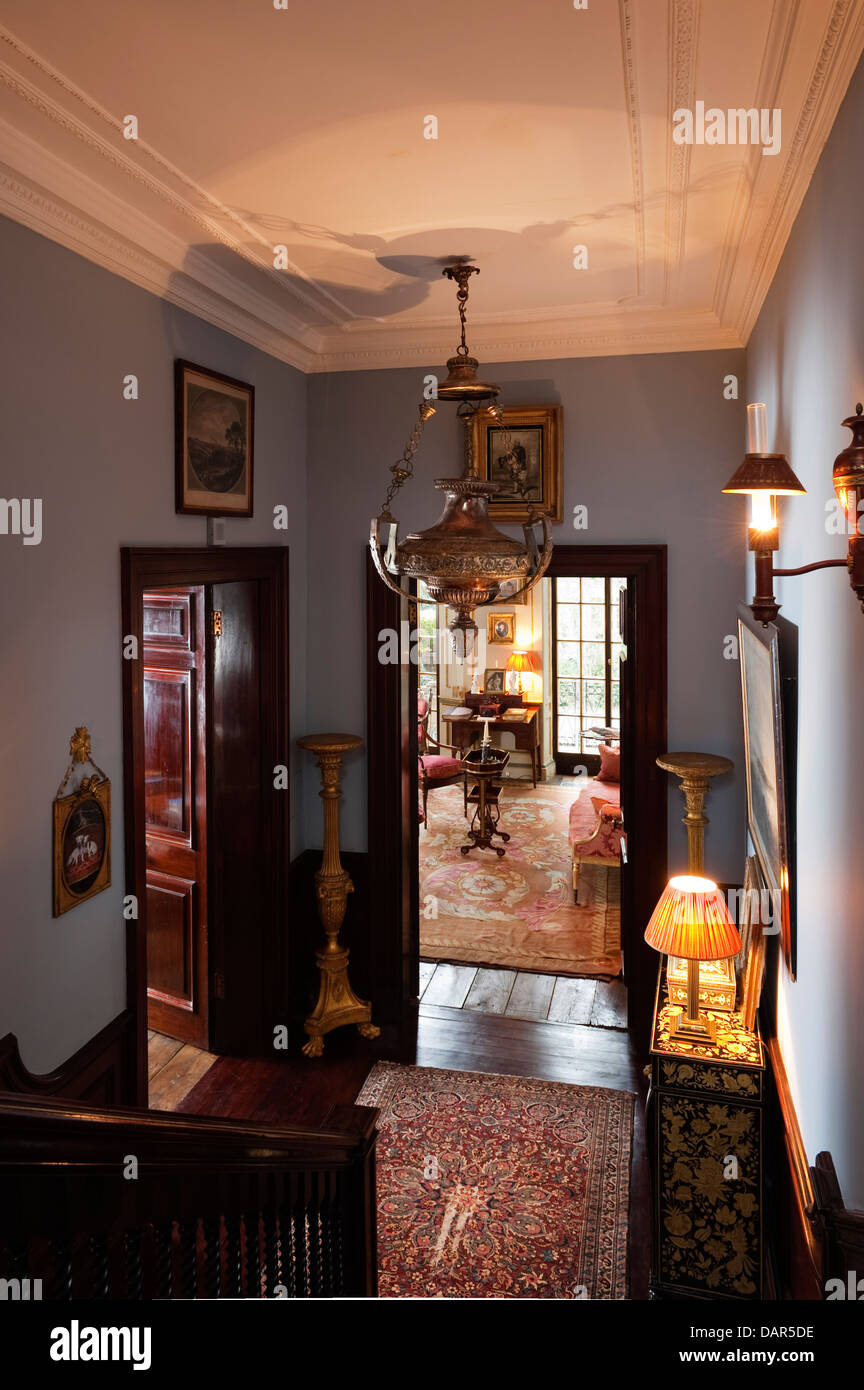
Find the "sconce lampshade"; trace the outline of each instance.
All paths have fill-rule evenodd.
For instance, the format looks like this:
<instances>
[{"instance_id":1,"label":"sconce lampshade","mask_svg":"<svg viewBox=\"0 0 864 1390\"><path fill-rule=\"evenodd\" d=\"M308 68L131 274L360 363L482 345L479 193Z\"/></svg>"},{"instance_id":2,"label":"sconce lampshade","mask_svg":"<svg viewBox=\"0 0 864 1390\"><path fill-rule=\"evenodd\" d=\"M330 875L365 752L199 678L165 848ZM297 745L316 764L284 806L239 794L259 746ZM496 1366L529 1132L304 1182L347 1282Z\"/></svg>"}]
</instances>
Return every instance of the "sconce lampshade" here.
<instances>
[{"instance_id":1,"label":"sconce lampshade","mask_svg":"<svg viewBox=\"0 0 864 1390\"><path fill-rule=\"evenodd\" d=\"M720 960L736 955L741 947L740 937L729 912L725 898L715 882L706 878L686 875L670 879L654 910L645 933L646 942L659 952L689 960Z\"/></svg>"},{"instance_id":2,"label":"sconce lampshade","mask_svg":"<svg viewBox=\"0 0 864 1390\"><path fill-rule=\"evenodd\" d=\"M750 494L765 492L778 496L806 495L806 490L791 468L784 454L747 454L741 464L722 490L725 493Z\"/></svg>"}]
</instances>

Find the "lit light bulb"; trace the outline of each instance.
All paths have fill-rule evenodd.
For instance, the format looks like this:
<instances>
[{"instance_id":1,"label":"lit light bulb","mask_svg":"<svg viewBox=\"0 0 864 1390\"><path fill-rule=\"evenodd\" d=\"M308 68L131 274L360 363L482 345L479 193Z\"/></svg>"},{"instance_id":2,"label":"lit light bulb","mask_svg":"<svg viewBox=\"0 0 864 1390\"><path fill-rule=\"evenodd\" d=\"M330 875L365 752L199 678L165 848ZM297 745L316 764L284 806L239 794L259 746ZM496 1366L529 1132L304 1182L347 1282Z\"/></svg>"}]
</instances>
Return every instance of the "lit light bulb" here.
<instances>
[{"instance_id":1,"label":"lit light bulb","mask_svg":"<svg viewBox=\"0 0 864 1390\"><path fill-rule=\"evenodd\" d=\"M750 525L753 530L763 532L776 529L777 521L774 510L773 499L773 494L761 491L752 493L751 500L751 514Z\"/></svg>"}]
</instances>

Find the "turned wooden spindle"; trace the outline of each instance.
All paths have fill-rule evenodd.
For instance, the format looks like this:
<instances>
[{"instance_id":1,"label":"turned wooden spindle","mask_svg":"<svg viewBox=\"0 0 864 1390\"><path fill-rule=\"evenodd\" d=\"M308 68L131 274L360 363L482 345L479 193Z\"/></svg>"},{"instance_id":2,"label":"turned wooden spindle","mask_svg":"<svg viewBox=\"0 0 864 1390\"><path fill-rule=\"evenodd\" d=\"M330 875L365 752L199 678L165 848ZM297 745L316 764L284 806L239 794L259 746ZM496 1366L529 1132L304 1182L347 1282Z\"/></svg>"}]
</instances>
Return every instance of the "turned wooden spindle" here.
<instances>
[{"instance_id":1,"label":"turned wooden spindle","mask_svg":"<svg viewBox=\"0 0 864 1390\"><path fill-rule=\"evenodd\" d=\"M315 953L320 975L317 1005L303 1025L309 1038L302 1050L307 1057L319 1057L323 1054L325 1034L337 1027L356 1023L360 1035L369 1038L376 1038L381 1030L371 1023L371 1003L356 996L348 979L349 950L340 944L339 933L345 916L348 893L353 892L353 883L341 862L339 844L339 803L341 796L340 778L343 754L363 745L360 736L344 734L305 735L297 741L300 747L316 754L322 781L321 796L324 806L324 840L321 866L315 875L318 914L325 932L325 945Z\"/></svg>"}]
</instances>

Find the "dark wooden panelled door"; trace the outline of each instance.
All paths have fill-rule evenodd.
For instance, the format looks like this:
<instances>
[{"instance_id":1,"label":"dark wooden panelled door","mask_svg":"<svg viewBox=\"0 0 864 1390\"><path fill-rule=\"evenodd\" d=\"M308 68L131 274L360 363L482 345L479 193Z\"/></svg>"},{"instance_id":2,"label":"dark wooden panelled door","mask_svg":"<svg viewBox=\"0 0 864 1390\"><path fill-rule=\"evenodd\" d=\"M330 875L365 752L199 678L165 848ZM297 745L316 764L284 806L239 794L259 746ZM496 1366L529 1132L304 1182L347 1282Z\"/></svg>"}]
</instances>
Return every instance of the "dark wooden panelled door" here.
<instances>
[{"instance_id":1,"label":"dark wooden panelled door","mask_svg":"<svg viewBox=\"0 0 864 1390\"><path fill-rule=\"evenodd\" d=\"M253 1053L267 1046L268 1007L265 1001L268 983L281 968L271 954L271 925L276 919L270 846L273 798L285 794L274 789L275 756L262 695L266 683L264 664L269 658L262 628L261 585L254 580L213 584L211 602L215 620L212 647L210 748L210 864L212 965L214 970L212 1048L221 1053Z\"/></svg>"},{"instance_id":2,"label":"dark wooden panelled door","mask_svg":"<svg viewBox=\"0 0 864 1390\"><path fill-rule=\"evenodd\" d=\"M144 594L144 711L148 1024L156 1030L206 1048L209 1042L208 982L206 786L206 678L205 595L202 585Z\"/></svg>"}]
</instances>

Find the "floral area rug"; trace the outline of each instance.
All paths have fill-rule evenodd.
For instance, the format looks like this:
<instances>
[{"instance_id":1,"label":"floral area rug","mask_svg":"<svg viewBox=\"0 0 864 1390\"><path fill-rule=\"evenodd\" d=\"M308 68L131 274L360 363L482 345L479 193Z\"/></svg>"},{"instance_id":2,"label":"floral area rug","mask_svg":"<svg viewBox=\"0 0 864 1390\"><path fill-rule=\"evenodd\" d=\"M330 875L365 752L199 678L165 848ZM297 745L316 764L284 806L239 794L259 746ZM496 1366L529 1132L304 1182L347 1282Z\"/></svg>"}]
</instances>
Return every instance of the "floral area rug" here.
<instances>
[{"instance_id":1,"label":"floral area rug","mask_svg":"<svg viewBox=\"0 0 864 1390\"><path fill-rule=\"evenodd\" d=\"M460 853L469 823L462 814L463 794L459 785L433 791L428 800L429 828L421 827L419 860L421 957L558 974L615 976L620 973L620 870L588 865L583 866L580 893L585 905L576 906L573 899L571 857L568 836L570 807L577 796L590 798L593 781L584 778L575 787L532 786L505 782L500 801L500 827L512 836L501 860L492 851L472 849L467 856Z\"/></svg>"},{"instance_id":2,"label":"floral area rug","mask_svg":"<svg viewBox=\"0 0 864 1390\"><path fill-rule=\"evenodd\" d=\"M627 1238L630 1160L634 1097L631 1093L526 1078L411 1067L384 1062L375 1065L356 1102L380 1108L377 1151L379 1287L381 1297L623 1299L627 1298Z\"/></svg>"}]
</instances>

